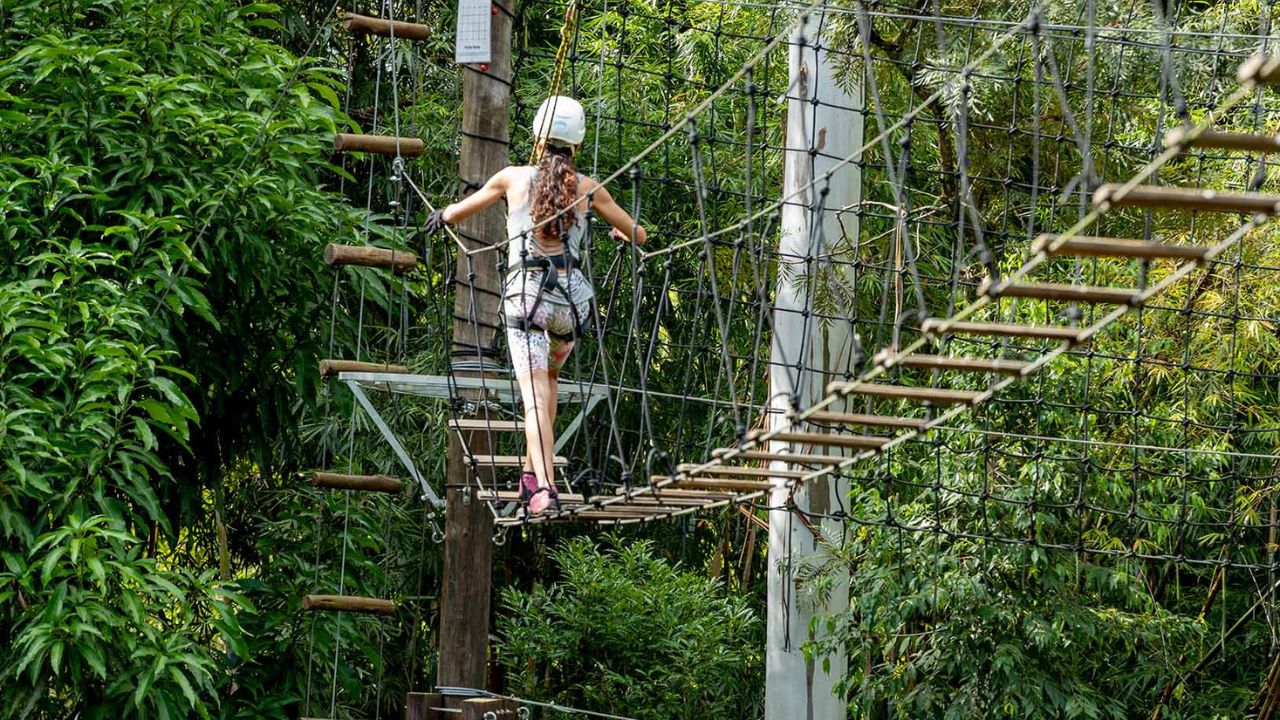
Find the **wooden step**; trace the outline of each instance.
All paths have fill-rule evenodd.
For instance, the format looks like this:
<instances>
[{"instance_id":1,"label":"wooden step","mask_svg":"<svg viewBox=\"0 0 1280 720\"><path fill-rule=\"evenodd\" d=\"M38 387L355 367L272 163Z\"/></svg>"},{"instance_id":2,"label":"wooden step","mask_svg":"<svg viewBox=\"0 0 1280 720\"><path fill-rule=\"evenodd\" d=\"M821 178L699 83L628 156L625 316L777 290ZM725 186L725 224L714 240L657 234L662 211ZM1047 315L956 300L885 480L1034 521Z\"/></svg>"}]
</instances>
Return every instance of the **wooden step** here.
<instances>
[{"instance_id":1,"label":"wooden step","mask_svg":"<svg viewBox=\"0 0 1280 720\"><path fill-rule=\"evenodd\" d=\"M925 354L909 354L899 358L888 352L882 352L876 356L876 362L886 367L903 367L919 369L965 371L1015 375L1020 374L1029 363L1004 359L944 356ZM917 427L925 422L912 420L912 427Z\"/></svg>"},{"instance_id":2,"label":"wooden step","mask_svg":"<svg viewBox=\"0 0 1280 720\"><path fill-rule=\"evenodd\" d=\"M304 596L302 600L302 610L307 611L322 611L347 612L387 616L392 615L396 612L395 602L389 600L355 596L337 595L308 595Z\"/></svg>"},{"instance_id":3,"label":"wooden step","mask_svg":"<svg viewBox=\"0 0 1280 720\"><path fill-rule=\"evenodd\" d=\"M1053 250L1048 249L1060 236L1052 234L1043 234L1037 237L1031 248L1033 253L1043 252L1056 256L1122 257L1152 259L1202 260L1209 249L1209 247L1189 245L1170 245L1158 242L1133 239L1088 236L1068 238Z\"/></svg>"},{"instance_id":4,"label":"wooden step","mask_svg":"<svg viewBox=\"0 0 1280 720\"><path fill-rule=\"evenodd\" d=\"M935 334L950 333L1051 340L1060 340L1070 342L1077 342L1081 331L1076 328L1053 326L1039 326L1004 323L995 323L960 321L949 322L939 319L926 319L921 326L921 331L927 334Z\"/></svg>"},{"instance_id":5,"label":"wooden step","mask_svg":"<svg viewBox=\"0 0 1280 720\"><path fill-rule=\"evenodd\" d=\"M478 467L518 467L523 465L524 461L524 456L512 455L474 455L470 456ZM564 467L568 465L567 459L562 456L554 456L553 463L556 467Z\"/></svg>"},{"instance_id":6,"label":"wooden step","mask_svg":"<svg viewBox=\"0 0 1280 720\"><path fill-rule=\"evenodd\" d=\"M509 420L474 418L450 418L449 423L452 430L459 431L504 432L523 432L523 422L518 420Z\"/></svg>"},{"instance_id":7,"label":"wooden step","mask_svg":"<svg viewBox=\"0 0 1280 720\"><path fill-rule=\"evenodd\" d=\"M390 156L415 157L422 154L425 146L422 140L415 138L377 135L338 133L334 139L334 150L341 152L366 152Z\"/></svg>"},{"instance_id":8,"label":"wooden step","mask_svg":"<svg viewBox=\"0 0 1280 720\"><path fill-rule=\"evenodd\" d=\"M330 243L325 248L323 257L326 264L333 266L365 266L391 270L396 273L406 272L416 267L418 262L416 255L407 251L368 246L345 245Z\"/></svg>"},{"instance_id":9,"label":"wooden step","mask_svg":"<svg viewBox=\"0 0 1280 720\"><path fill-rule=\"evenodd\" d=\"M848 457L819 455L773 453L751 450L741 451L731 459L735 461L747 461L751 460L768 461L779 461L800 464L838 464L848 459ZM712 450L712 457L722 457L736 448L719 448Z\"/></svg>"},{"instance_id":10,"label":"wooden step","mask_svg":"<svg viewBox=\"0 0 1280 720\"><path fill-rule=\"evenodd\" d=\"M737 499L736 491L724 487L710 488L695 485L686 487L679 485L681 480L673 481L670 476L660 475L654 475L650 477L651 484L669 483L653 491L657 497L665 501L672 495L678 498L691 500L695 498L700 499L705 504ZM771 488L772 484L766 481L749 480L745 482L753 488L762 486L766 489ZM701 479L705 481L710 479Z\"/></svg>"},{"instance_id":11,"label":"wooden step","mask_svg":"<svg viewBox=\"0 0 1280 720\"><path fill-rule=\"evenodd\" d=\"M833 382L828 387L828 392L838 392L842 394L854 393L884 398L912 400L937 404L952 404L973 403L983 394L978 391L959 390L942 388L913 387L873 383L864 383L858 384L842 382Z\"/></svg>"},{"instance_id":12,"label":"wooden step","mask_svg":"<svg viewBox=\"0 0 1280 720\"><path fill-rule=\"evenodd\" d=\"M1195 137L1189 140L1190 131L1183 126L1167 132L1163 141L1165 147L1202 148L1234 150L1263 153L1273 153L1280 152L1280 135L1268 135L1248 133L1239 133L1210 130L1205 130Z\"/></svg>"},{"instance_id":13,"label":"wooden step","mask_svg":"<svg viewBox=\"0 0 1280 720\"><path fill-rule=\"evenodd\" d=\"M319 362L319 372L322 377L333 377L344 372L357 372L403 374L409 373L408 367L401 365L334 359L324 359Z\"/></svg>"},{"instance_id":14,"label":"wooden step","mask_svg":"<svg viewBox=\"0 0 1280 720\"><path fill-rule=\"evenodd\" d=\"M739 478L715 477L680 478L672 483L667 487L694 489L721 490L735 492L750 492L769 491L774 488L774 484L766 480L754 480Z\"/></svg>"},{"instance_id":15,"label":"wooden step","mask_svg":"<svg viewBox=\"0 0 1280 720\"><path fill-rule=\"evenodd\" d=\"M712 466L700 472L695 471L701 465L691 464L681 464L677 466L677 472L695 476L710 475L721 476L730 475L767 478L774 477L796 479L803 477L808 473L798 471L772 470L768 468L752 467L739 467L720 465Z\"/></svg>"},{"instance_id":16,"label":"wooden step","mask_svg":"<svg viewBox=\"0 0 1280 720\"><path fill-rule=\"evenodd\" d=\"M1257 54L1244 61L1239 67L1237 73L1237 79L1239 83L1244 84L1250 82L1261 85L1272 84L1280 82L1280 57L1263 54Z\"/></svg>"},{"instance_id":17,"label":"wooden step","mask_svg":"<svg viewBox=\"0 0 1280 720\"><path fill-rule=\"evenodd\" d=\"M1116 184L1104 184L1093 193L1093 206L1102 211L1118 206L1154 208L1187 211L1201 211L1251 214L1256 213L1271 215L1280 212L1280 196L1251 192L1233 192L1203 189L1142 185L1133 188L1120 199L1113 198L1122 185Z\"/></svg>"},{"instance_id":18,"label":"wooden step","mask_svg":"<svg viewBox=\"0 0 1280 720\"><path fill-rule=\"evenodd\" d=\"M807 418L807 422L814 423L822 423L856 425L875 427L914 428L919 429L928 422L923 419L868 414L827 411L816 411Z\"/></svg>"},{"instance_id":19,"label":"wooden step","mask_svg":"<svg viewBox=\"0 0 1280 720\"><path fill-rule=\"evenodd\" d=\"M873 449L878 448L888 442L888 438L869 436L843 435L832 433L802 432L782 432L774 435L769 441L773 441L797 444L864 449ZM745 436L748 441L759 442L761 437L768 432L764 430L751 430Z\"/></svg>"},{"instance_id":20,"label":"wooden step","mask_svg":"<svg viewBox=\"0 0 1280 720\"><path fill-rule=\"evenodd\" d=\"M390 476L380 474L374 475L357 475L333 473L316 471L312 473L311 485L319 488L396 493L403 491L404 483L400 480Z\"/></svg>"},{"instance_id":21,"label":"wooden step","mask_svg":"<svg viewBox=\"0 0 1280 720\"><path fill-rule=\"evenodd\" d=\"M399 21L393 21L351 13L345 13L342 22L345 28L356 34L364 34L410 40L425 40L429 38L432 32L428 25Z\"/></svg>"},{"instance_id":22,"label":"wooden step","mask_svg":"<svg viewBox=\"0 0 1280 720\"><path fill-rule=\"evenodd\" d=\"M1003 283L990 287L984 282L977 292L998 297L1011 297L1096 304L1132 305L1137 303L1140 297L1140 292L1132 289L1050 283L1023 282L1019 283Z\"/></svg>"},{"instance_id":23,"label":"wooden step","mask_svg":"<svg viewBox=\"0 0 1280 720\"><path fill-rule=\"evenodd\" d=\"M657 490L657 496L650 494L638 494L627 500L613 503L613 505L639 504L644 505L695 506L731 498L723 493L716 495L705 493L689 494L676 490L669 493L663 488ZM519 491L482 491L477 494L481 499L499 502L519 502ZM581 494L559 493L558 498L563 510L591 504ZM595 496L592 500L599 500L609 496Z\"/></svg>"}]
</instances>

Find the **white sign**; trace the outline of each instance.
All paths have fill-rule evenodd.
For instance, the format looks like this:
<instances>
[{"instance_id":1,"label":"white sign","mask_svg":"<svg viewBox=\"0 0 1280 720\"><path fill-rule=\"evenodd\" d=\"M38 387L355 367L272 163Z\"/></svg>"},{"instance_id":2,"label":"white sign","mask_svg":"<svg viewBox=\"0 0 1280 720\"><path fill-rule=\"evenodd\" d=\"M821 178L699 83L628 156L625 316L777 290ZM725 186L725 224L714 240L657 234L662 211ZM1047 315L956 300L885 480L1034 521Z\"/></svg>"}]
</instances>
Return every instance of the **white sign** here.
<instances>
[{"instance_id":1,"label":"white sign","mask_svg":"<svg viewBox=\"0 0 1280 720\"><path fill-rule=\"evenodd\" d=\"M457 23L455 61L461 64L489 63L491 59L491 14L492 0L459 0Z\"/></svg>"}]
</instances>

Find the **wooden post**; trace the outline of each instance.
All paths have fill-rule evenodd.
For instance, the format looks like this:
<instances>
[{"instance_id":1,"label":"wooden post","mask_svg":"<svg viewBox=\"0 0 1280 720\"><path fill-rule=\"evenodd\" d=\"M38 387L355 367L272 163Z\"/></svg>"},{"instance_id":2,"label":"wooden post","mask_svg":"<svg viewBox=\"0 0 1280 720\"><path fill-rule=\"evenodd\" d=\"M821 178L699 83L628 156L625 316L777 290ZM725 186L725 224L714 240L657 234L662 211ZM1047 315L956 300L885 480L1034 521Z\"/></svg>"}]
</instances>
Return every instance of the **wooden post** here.
<instances>
[{"instance_id":1,"label":"wooden post","mask_svg":"<svg viewBox=\"0 0 1280 720\"><path fill-rule=\"evenodd\" d=\"M486 688L492 565L493 515L486 504L469 489L473 485L461 442L463 433L468 447L474 453L489 452L488 434L481 431L448 432L445 545L440 610L438 686ZM463 67L463 135L461 143L460 176L468 194L509 163L509 102L511 70L511 0L495 0L495 10L491 15L492 56L489 65ZM459 253L456 273L453 346L458 352L490 348L498 325L500 280L492 251L470 255ZM458 225L457 232L466 248L485 247L506 238L504 215L497 206Z\"/></svg>"},{"instance_id":2,"label":"wooden post","mask_svg":"<svg viewBox=\"0 0 1280 720\"><path fill-rule=\"evenodd\" d=\"M443 707L443 697L437 693L418 693L412 692L407 695L405 710L405 720L441 720L444 714L437 709Z\"/></svg>"}]
</instances>

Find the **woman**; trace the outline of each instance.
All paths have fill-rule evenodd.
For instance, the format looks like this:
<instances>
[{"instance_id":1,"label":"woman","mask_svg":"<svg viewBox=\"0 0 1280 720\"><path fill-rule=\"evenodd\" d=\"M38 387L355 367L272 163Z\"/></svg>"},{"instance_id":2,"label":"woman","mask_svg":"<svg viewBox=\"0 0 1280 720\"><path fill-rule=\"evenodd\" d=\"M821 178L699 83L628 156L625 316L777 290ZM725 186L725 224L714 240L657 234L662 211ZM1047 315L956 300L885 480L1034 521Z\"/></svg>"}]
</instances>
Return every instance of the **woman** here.
<instances>
[{"instance_id":1,"label":"woman","mask_svg":"<svg viewBox=\"0 0 1280 720\"><path fill-rule=\"evenodd\" d=\"M537 166L510 166L492 176L478 192L431 215L423 230L437 232L446 224L458 223L505 199L507 204L508 268L503 297L509 350L522 395L527 449L519 492L531 515L558 506L553 464L553 426L556 415L558 376L575 344L576 338L586 327L594 292L579 265L587 230L587 213L592 210L613 226L612 237L643 245L647 234L596 180L578 173L573 159L586 134L583 106L569 97L553 96L544 101L535 116L533 128Z\"/></svg>"}]
</instances>

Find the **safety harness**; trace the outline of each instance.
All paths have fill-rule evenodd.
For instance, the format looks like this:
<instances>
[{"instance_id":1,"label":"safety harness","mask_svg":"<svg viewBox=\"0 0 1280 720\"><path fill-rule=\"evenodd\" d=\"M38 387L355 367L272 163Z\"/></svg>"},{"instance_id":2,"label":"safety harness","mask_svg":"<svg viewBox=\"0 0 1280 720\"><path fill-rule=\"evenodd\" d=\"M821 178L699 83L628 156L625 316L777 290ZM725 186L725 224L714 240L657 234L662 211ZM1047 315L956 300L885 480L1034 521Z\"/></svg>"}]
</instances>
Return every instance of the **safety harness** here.
<instances>
[{"instance_id":1,"label":"safety harness","mask_svg":"<svg viewBox=\"0 0 1280 720\"><path fill-rule=\"evenodd\" d=\"M563 342L571 342L583 335L586 329L583 318L579 316L577 306L566 289L560 286L558 281L560 272L568 273L578 266L577 258L569 252L556 255L525 256L508 272L512 274L529 270L540 270L542 274L542 282L538 284L536 297L524 317L507 314L506 318L509 326L528 332L535 329ZM535 315L549 292L558 292L565 300L573 317L574 327L570 333L560 333L551 330L534 321Z\"/></svg>"}]
</instances>

